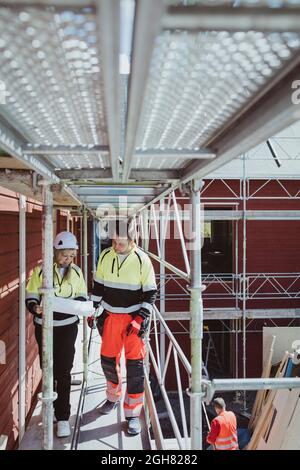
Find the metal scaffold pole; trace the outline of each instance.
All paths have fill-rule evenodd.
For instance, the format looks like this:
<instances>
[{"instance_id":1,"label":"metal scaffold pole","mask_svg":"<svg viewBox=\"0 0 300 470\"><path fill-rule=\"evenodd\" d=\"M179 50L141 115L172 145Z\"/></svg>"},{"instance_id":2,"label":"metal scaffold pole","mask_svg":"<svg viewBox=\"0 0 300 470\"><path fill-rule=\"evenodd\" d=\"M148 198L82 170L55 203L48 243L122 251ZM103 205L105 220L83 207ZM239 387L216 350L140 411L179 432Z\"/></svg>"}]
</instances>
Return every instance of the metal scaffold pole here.
<instances>
[{"instance_id":1,"label":"metal scaffold pole","mask_svg":"<svg viewBox=\"0 0 300 470\"><path fill-rule=\"evenodd\" d=\"M85 282L88 287L88 262L87 239L87 210L84 206L83 213L83 271ZM87 381L88 371L88 339L87 322L86 318L83 318L83 379L85 383Z\"/></svg>"},{"instance_id":2,"label":"metal scaffold pole","mask_svg":"<svg viewBox=\"0 0 300 470\"><path fill-rule=\"evenodd\" d=\"M148 209L144 209L141 214L142 230L142 248L147 251L149 250L149 213Z\"/></svg>"},{"instance_id":3,"label":"metal scaffold pole","mask_svg":"<svg viewBox=\"0 0 300 470\"><path fill-rule=\"evenodd\" d=\"M191 248L191 271L190 298L190 312L191 316L190 325L191 353L191 364L192 370L191 374L190 395L191 400L190 413L191 441L191 450L202 450L202 350L203 328L203 313L201 269L201 219L200 196L200 190L202 186L202 181L194 181L191 184L191 223L193 242Z\"/></svg>"},{"instance_id":4,"label":"metal scaffold pole","mask_svg":"<svg viewBox=\"0 0 300 470\"><path fill-rule=\"evenodd\" d=\"M147 251L149 248L149 225L148 227L149 219L149 213L148 209L141 212L141 243L142 249ZM147 351L144 364L146 377L145 381L146 389L146 396L147 394L147 384L149 384L150 367L149 354L148 348ZM148 428L151 426L150 411L147 400L146 398L144 405L146 421ZM146 337L149 338L149 330ZM151 316L152 318L152 313Z\"/></svg>"},{"instance_id":5,"label":"metal scaffold pole","mask_svg":"<svg viewBox=\"0 0 300 470\"><path fill-rule=\"evenodd\" d=\"M44 208L42 220L42 224L43 242L42 246L43 252L43 282L40 291L43 297L42 332L42 392L39 397L43 404L43 450L52 450L53 446L53 401L57 398L57 394L53 392L53 305L52 301L53 297L53 197L49 183L43 180L43 200Z\"/></svg>"},{"instance_id":6,"label":"metal scaffold pole","mask_svg":"<svg viewBox=\"0 0 300 470\"><path fill-rule=\"evenodd\" d=\"M246 379L247 374L246 352L246 347L247 335L246 337L247 329L247 320L246 316L247 298L247 224L246 213L247 209L246 172L246 156L244 153L243 158L243 298L242 303L243 317L242 321L243 341L243 378ZM246 390L244 390L243 395L243 410L246 411L247 405L246 401L247 397L246 394Z\"/></svg>"},{"instance_id":7,"label":"metal scaffold pole","mask_svg":"<svg viewBox=\"0 0 300 470\"><path fill-rule=\"evenodd\" d=\"M20 281L19 286L19 392L18 408L19 416L19 443L20 445L25 432L26 408L26 314L25 310L26 276L26 197L20 194L19 199L19 277Z\"/></svg>"},{"instance_id":8,"label":"metal scaffold pole","mask_svg":"<svg viewBox=\"0 0 300 470\"><path fill-rule=\"evenodd\" d=\"M160 201L159 221L160 221L159 227L160 233L160 255L162 259L165 259L165 230L167 222L165 218L163 213L165 208L164 199ZM165 266L160 262L160 311L163 316L165 313ZM166 354L165 353L165 330L162 324L160 324L160 355L161 367L164 368Z\"/></svg>"},{"instance_id":9,"label":"metal scaffold pole","mask_svg":"<svg viewBox=\"0 0 300 470\"><path fill-rule=\"evenodd\" d=\"M97 241L96 231L97 223L95 219L93 217L93 222L92 226L93 234L92 253L92 271L93 277L94 277L96 270L96 239Z\"/></svg>"}]
</instances>

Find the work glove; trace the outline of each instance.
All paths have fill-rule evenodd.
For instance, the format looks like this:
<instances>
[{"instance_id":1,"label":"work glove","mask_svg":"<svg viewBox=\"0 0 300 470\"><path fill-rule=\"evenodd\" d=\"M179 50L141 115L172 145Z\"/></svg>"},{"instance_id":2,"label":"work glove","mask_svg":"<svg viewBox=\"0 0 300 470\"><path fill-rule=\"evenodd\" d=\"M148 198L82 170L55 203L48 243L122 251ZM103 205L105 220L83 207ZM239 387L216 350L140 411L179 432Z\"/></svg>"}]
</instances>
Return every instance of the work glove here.
<instances>
[{"instance_id":1,"label":"work glove","mask_svg":"<svg viewBox=\"0 0 300 470\"><path fill-rule=\"evenodd\" d=\"M97 318L96 323L97 328L100 336L102 337L104 328L104 324L107 317L109 316L105 309L102 314Z\"/></svg>"},{"instance_id":2,"label":"work glove","mask_svg":"<svg viewBox=\"0 0 300 470\"><path fill-rule=\"evenodd\" d=\"M136 334L139 337L144 337L145 334L147 330L149 324L149 320L148 318L144 318L137 314L133 317L133 318L131 322L129 324L126 330L126 335L128 336L132 334Z\"/></svg>"},{"instance_id":3,"label":"work glove","mask_svg":"<svg viewBox=\"0 0 300 470\"><path fill-rule=\"evenodd\" d=\"M97 321L101 314L104 310L100 303L99 301L96 309L95 310L94 314L88 317L87 316L87 321L88 325L91 329L95 329L97 326Z\"/></svg>"}]
</instances>

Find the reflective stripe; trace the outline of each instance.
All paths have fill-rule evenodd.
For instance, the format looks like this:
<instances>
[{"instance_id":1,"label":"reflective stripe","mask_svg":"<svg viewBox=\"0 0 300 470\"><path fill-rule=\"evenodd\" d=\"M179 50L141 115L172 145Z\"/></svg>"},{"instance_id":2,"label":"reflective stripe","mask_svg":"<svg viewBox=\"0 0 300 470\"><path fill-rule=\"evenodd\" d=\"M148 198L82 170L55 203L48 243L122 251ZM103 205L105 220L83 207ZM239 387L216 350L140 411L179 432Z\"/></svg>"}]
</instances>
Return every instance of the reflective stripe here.
<instances>
[{"instance_id":1,"label":"reflective stripe","mask_svg":"<svg viewBox=\"0 0 300 470\"><path fill-rule=\"evenodd\" d=\"M103 301L102 304L103 307L110 312L115 313L130 313L140 309L142 305L143 304L138 304L128 307L114 307Z\"/></svg>"},{"instance_id":2,"label":"reflective stripe","mask_svg":"<svg viewBox=\"0 0 300 470\"><path fill-rule=\"evenodd\" d=\"M36 299L38 302L40 299L40 295L32 292L28 292L27 290L26 295L26 300L32 299Z\"/></svg>"},{"instance_id":3,"label":"reflective stripe","mask_svg":"<svg viewBox=\"0 0 300 470\"><path fill-rule=\"evenodd\" d=\"M157 287L154 283L153 285L143 285L142 288L143 292L145 292L153 290L157 290Z\"/></svg>"},{"instance_id":4,"label":"reflective stripe","mask_svg":"<svg viewBox=\"0 0 300 470\"><path fill-rule=\"evenodd\" d=\"M118 375L119 382L120 383L116 384L111 383L113 382L107 381L107 386L106 395L108 400L114 403L119 401L121 397L122 393L122 380L120 375L120 371L119 370L117 371Z\"/></svg>"},{"instance_id":5,"label":"reflective stripe","mask_svg":"<svg viewBox=\"0 0 300 470\"><path fill-rule=\"evenodd\" d=\"M144 403L144 392L136 394L128 394L126 390L126 392L124 402L124 413L125 417L139 417Z\"/></svg>"},{"instance_id":6,"label":"reflective stripe","mask_svg":"<svg viewBox=\"0 0 300 470\"><path fill-rule=\"evenodd\" d=\"M225 442L231 440L237 439L237 436L235 435L231 435L225 438L217 438L217 441L220 442Z\"/></svg>"},{"instance_id":7,"label":"reflective stripe","mask_svg":"<svg viewBox=\"0 0 300 470\"><path fill-rule=\"evenodd\" d=\"M58 320L53 320L53 327L57 327L69 325L74 323L78 321L78 317L76 316L63 320L57 321ZM40 318L35 317L34 322L39 325L42 325L42 319Z\"/></svg>"},{"instance_id":8,"label":"reflective stripe","mask_svg":"<svg viewBox=\"0 0 300 470\"><path fill-rule=\"evenodd\" d=\"M91 295L91 300L96 302L100 302L102 299L102 297L101 296Z\"/></svg>"},{"instance_id":9,"label":"reflective stripe","mask_svg":"<svg viewBox=\"0 0 300 470\"><path fill-rule=\"evenodd\" d=\"M143 302L142 304L142 308L145 308L150 311L151 314L152 310L153 306L150 304L146 302Z\"/></svg>"},{"instance_id":10,"label":"reflective stripe","mask_svg":"<svg viewBox=\"0 0 300 470\"><path fill-rule=\"evenodd\" d=\"M219 450L226 450L230 449L237 448L237 444L233 444L232 442L232 444L224 445L220 445L216 443L215 442L215 447Z\"/></svg>"},{"instance_id":11,"label":"reflective stripe","mask_svg":"<svg viewBox=\"0 0 300 470\"><path fill-rule=\"evenodd\" d=\"M137 405L135 408L131 409L132 408L127 408L125 402L124 405L124 413L125 417L139 417L141 412L141 410L143 406L141 403L141 405Z\"/></svg>"},{"instance_id":12,"label":"reflective stripe","mask_svg":"<svg viewBox=\"0 0 300 470\"><path fill-rule=\"evenodd\" d=\"M138 330L140 330L141 327L139 323L134 320L131 322L131 325Z\"/></svg>"},{"instance_id":13,"label":"reflective stripe","mask_svg":"<svg viewBox=\"0 0 300 470\"><path fill-rule=\"evenodd\" d=\"M104 286L119 289L134 290L138 290L142 288L141 284L132 284L122 283L110 281L105 280L104 282Z\"/></svg>"},{"instance_id":14,"label":"reflective stripe","mask_svg":"<svg viewBox=\"0 0 300 470\"><path fill-rule=\"evenodd\" d=\"M142 393L140 397L136 398L131 397L130 395L126 394L125 398L124 403L130 406L135 405L143 404L144 398L144 393Z\"/></svg>"}]
</instances>

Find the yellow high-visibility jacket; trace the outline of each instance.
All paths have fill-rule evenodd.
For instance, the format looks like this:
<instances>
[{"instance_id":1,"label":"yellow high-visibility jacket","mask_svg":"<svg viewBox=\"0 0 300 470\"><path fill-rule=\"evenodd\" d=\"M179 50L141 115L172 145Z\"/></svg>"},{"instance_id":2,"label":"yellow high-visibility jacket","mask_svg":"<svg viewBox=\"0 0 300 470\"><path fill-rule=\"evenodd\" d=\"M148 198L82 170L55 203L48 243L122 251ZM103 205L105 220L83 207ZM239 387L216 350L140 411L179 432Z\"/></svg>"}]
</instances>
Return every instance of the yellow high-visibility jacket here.
<instances>
[{"instance_id":1,"label":"yellow high-visibility jacket","mask_svg":"<svg viewBox=\"0 0 300 470\"><path fill-rule=\"evenodd\" d=\"M113 247L105 249L101 254L99 259L96 273L94 279L94 283L92 300L97 304L101 301L101 305L110 312L115 313L126 313L133 314L137 313L144 318L149 316L157 294L157 289L154 270L149 256L141 250L135 246L130 252L124 260L120 262L119 258Z\"/></svg>"},{"instance_id":2,"label":"yellow high-visibility jacket","mask_svg":"<svg viewBox=\"0 0 300 470\"><path fill-rule=\"evenodd\" d=\"M70 276L61 277L58 266L54 262L53 269L53 280L54 294L56 297L71 298L77 300L87 300L87 290L84 278L81 269L76 265L72 263L70 267ZM35 304L40 304L41 300L41 295L38 290L42 287L43 275L41 266L36 266L28 282L26 289L26 306L29 311L35 315L34 322L41 325L42 321L41 317L35 314L33 308ZM54 312L53 320L53 326L62 326L74 323L78 321L78 317L75 315L69 315L57 312Z\"/></svg>"}]
</instances>

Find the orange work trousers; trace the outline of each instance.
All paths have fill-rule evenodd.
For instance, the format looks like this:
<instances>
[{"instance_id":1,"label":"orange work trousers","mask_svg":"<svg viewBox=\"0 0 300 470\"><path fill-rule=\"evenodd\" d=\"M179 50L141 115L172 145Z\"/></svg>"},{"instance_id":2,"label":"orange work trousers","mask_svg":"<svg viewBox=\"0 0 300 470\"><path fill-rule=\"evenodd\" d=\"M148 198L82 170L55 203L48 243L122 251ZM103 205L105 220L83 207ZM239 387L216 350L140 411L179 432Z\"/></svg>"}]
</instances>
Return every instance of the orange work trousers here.
<instances>
[{"instance_id":1,"label":"orange work trousers","mask_svg":"<svg viewBox=\"0 0 300 470\"><path fill-rule=\"evenodd\" d=\"M124 402L124 409L125 417L139 417L142 408L144 399L144 360L146 353L146 348L144 340L136 334L126 335L126 330L132 319L131 314L124 314L107 312L109 316L105 319L103 331L101 350L101 365L107 381L107 399L113 402L120 401L122 393L122 379L120 371L120 359L123 347L125 351L127 384Z\"/></svg>"}]
</instances>

